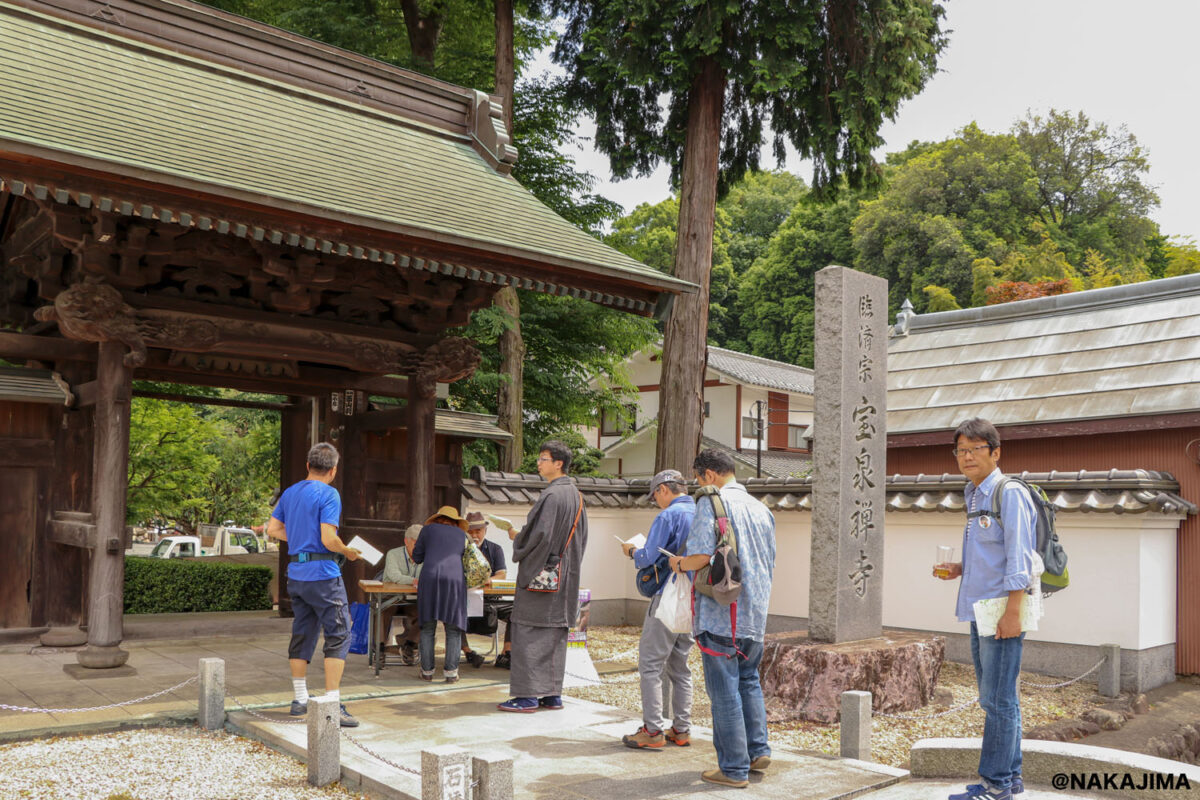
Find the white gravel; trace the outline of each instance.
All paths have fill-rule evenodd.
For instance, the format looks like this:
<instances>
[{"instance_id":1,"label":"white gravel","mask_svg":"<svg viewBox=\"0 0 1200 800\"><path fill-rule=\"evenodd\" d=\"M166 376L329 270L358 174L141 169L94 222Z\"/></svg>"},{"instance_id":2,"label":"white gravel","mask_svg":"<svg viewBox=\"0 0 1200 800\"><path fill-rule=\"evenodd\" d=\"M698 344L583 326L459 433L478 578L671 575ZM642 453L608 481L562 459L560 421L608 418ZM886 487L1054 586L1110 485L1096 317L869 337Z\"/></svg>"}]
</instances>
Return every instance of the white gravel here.
<instances>
[{"instance_id":1,"label":"white gravel","mask_svg":"<svg viewBox=\"0 0 1200 800\"><path fill-rule=\"evenodd\" d=\"M308 785L305 765L255 742L223 732L208 732L187 727L135 730L95 735L60 737L0 746L0 798L42 800L327 800L366 797L348 792L339 783L320 789Z\"/></svg>"}]
</instances>

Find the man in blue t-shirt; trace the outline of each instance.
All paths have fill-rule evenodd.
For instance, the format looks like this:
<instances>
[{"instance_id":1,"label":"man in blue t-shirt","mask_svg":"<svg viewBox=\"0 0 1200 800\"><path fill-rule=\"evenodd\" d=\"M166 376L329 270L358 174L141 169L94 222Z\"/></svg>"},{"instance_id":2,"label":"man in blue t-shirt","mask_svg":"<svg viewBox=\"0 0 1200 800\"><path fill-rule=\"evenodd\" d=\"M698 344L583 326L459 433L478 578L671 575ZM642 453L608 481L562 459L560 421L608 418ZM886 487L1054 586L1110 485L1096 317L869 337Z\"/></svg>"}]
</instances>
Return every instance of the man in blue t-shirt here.
<instances>
[{"instance_id":1,"label":"man in blue t-shirt","mask_svg":"<svg viewBox=\"0 0 1200 800\"><path fill-rule=\"evenodd\" d=\"M267 528L268 536L288 542L289 557L287 587L294 611L293 631L288 654L295 695L290 714L300 716L307 712L308 693L306 683L307 666L314 654L319 633L324 632L325 680L326 696L338 699L349 644L351 623L339 555L353 561L359 557L359 551L344 545L338 537L341 509L340 495L331 485L336 476L339 454L329 443L318 443L307 453L307 479L288 488L281 496L273 512ZM340 725L355 728L360 723L340 704Z\"/></svg>"}]
</instances>

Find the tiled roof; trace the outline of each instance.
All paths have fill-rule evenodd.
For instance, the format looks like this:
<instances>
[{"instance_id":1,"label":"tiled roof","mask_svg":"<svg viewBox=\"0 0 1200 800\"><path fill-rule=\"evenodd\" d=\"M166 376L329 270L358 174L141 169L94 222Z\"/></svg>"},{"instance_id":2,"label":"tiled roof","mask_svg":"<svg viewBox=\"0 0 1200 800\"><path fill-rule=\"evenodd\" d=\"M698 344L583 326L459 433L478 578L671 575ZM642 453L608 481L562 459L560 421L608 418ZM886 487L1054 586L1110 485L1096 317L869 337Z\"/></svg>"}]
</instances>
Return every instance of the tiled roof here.
<instances>
[{"instance_id":1,"label":"tiled roof","mask_svg":"<svg viewBox=\"0 0 1200 800\"><path fill-rule=\"evenodd\" d=\"M287 238L289 246L314 241L304 216L325 220L349 239L332 244L343 254L416 269L452 272L460 277L560 294L577 279L591 279L584 298L642 313L652 313L655 302L595 292L596 277L669 292L694 291L694 287L629 258L561 218L510 177L496 171L471 144L471 136L437 129L399 115L134 40L116 26L102 30L0 2L0 153L43 159L179 190L224 198L246 207L284 212L296 221L264 234L274 243ZM359 246L412 241L414 237L427 243L542 266L554 264L562 271L519 279L474 268ZM139 206L132 196L107 199L163 220L195 225L196 208ZM65 183L49 189L50 197L94 190ZM25 190L18 176L1 174L18 193ZM362 228L389 238L358 241ZM236 220L213 220L212 227L228 226Z\"/></svg>"},{"instance_id":2,"label":"tiled roof","mask_svg":"<svg viewBox=\"0 0 1200 800\"><path fill-rule=\"evenodd\" d=\"M1134 513L1156 512L1180 517L1200 512L1200 508L1179 496L1179 484L1170 473L1142 470L1112 470L1107 472L1081 471L1077 472L1023 473L1019 476L1042 487L1058 508L1063 512ZM966 480L962 475L895 475L887 478L887 509L895 511L924 512L960 512L964 509L963 490ZM477 466L462 486L463 495L472 503L532 505L547 484L540 476L498 472L486 472ZM655 507L648 498L649 479L602 479L581 477L574 479L588 507L647 508ZM748 491L774 510L812 511L812 478L752 478L743 482Z\"/></svg>"},{"instance_id":3,"label":"tiled roof","mask_svg":"<svg viewBox=\"0 0 1200 800\"><path fill-rule=\"evenodd\" d=\"M952 430L964 418L981 415L999 426L1199 411L1200 407L1200 273L1178 277L992 306L909 317L907 335L893 335L889 342L888 433Z\"/></svg>"},{"instance_id":4,"label":"tiled roof","mask_svg":"<svg viewBox=\"0 0 1200 800\"><path fill-rule=\"evenodd\" d=\"M811 456L764 450L762 454L762 472L767 477L783 478L808 471L812 463ZM707 436L701 439L701 448L714 448L726 452L737 461L752 469L757 469L757 455L755 451L739 451Z\"/></svg>"},{"instance_id":5,"label":"tiled roof","mask_svg":"<svg viewBox=\"0 0 1200 800\"><path fill-rule=\"evenodd\" d=\"M0 366L0 401L8 400L20 402L31 402L58 405L69 405L75 400L70 391L67 384L58 373L47 370Z\"/></svg>"},{"instance_id":6,"label":"tiled roof","mask_svg":"<svg viewBox=\"0 0 1200 800\"><path fill-rule=\"evenodd\" d=\"M708 368L736 381L745 384L784 391L811 395L814 390L813 371L803 367L721 348L709 346L708 351Z\"/></svg>"},{"instance_id":7,"label":"tiled roof","mask_svg":"<svg viewBox=\"0 0 1200 800\"><path fill-rule=\"evenodd\" d=\"M511 433L499 427L496 415L491 415L444 409L435 409L435 432L462 438L477 439L486 439L504 442L510 441L513 437Z\"/></svg>"}]
</instances>

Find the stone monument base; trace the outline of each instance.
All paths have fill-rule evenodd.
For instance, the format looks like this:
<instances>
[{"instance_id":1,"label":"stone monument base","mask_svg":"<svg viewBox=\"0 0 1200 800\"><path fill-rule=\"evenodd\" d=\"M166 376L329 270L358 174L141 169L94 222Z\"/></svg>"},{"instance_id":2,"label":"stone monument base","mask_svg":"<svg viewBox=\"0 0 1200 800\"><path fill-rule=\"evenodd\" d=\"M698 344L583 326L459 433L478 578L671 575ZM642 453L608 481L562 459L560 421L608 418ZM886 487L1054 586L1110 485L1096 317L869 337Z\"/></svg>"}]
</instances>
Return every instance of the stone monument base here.
<instances>
[{"instance_id":1,"label":"stone monument base","mask_svg":"<svg viewBox=\"0 0 1200 800\"><path fill-rule=\"evenodd\" d=\"M75 647L84 645L87 641L87 632L77 626L53 627L40 636L40 645L47 647Z\"/></svg>"},{"instance_id":2,"label":"stone monument base","mask_svg":"<svg viewBox=\"0 0 1200 800\"><path fill-rule=\"evenodd\" d=\"M941 636L910 632L887 633L878 638L833 644L809 640L807 631L771 634L766 637L760 671L768 718L772 722L799 719L824 723L839 722L841 693L851 690L872 692L872 711L890 713L913 711L932 701L945 650L945 639Z\"/></svg>"},{"instance_id":3,"label":"stone monument base","mask_svg":"<svg viewBox=\"0 0 1200 800\"><path fill-rule=\"evenodd\" d=\"M109 669L119 667L125 664L130 654L114 645L110 646L88 645L87 648L77 653L77 661L80 666L90 669Z\"/></svg>"}]
</instances>

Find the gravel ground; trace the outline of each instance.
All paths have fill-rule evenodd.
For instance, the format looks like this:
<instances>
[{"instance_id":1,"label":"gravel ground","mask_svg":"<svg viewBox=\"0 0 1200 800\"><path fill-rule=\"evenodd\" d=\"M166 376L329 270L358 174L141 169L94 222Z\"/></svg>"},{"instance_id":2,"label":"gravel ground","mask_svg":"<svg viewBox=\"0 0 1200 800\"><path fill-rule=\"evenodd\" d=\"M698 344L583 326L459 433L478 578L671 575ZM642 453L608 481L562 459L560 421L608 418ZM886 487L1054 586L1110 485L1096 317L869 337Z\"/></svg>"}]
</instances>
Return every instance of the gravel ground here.
<instances>
[{"instance_id":1,"label":"gravel ground","mask_svg":"<svg viewBox=\"0 0 1200 800\"><path fill-rule=\"evenodd\" d=\"M307 784L307 768L298 761L252 741L222 732L209 732L188 728L161 728L82 736L59 737L0 746L0 797L9 800L201 800L365 800L365 796L349 793L337 783L320 790Z\"/></svg>"},{"instance_id":2,"label":"gravel ground","mask_svg":"<svg viewBox=\"0 0 1200 800\"><path fill-rule=\"evenodd\" d=\"M876 716L873 720L872 761L907 769L910 748L918 739L938 737L982 737L984 715L978 704L943 716L931 716L943 710L933 706L911 712L918 719L895 719ZM568 695L614 706L641 714L640 687L636 670L639 627L617 627L590 627L588 631L588 649L594 661L628 664L635 671L604 676L604 686L565 690ZM1022 684L1020 693L1024 728L1028 729L1065 717L1077 717L1093 705L1096 689L1094 677L1068 687L1057 689L1044 689ZM839 750L839 726L797 720L769 724L770 739L800 749L836 755ZM977 697L973 669L966 665L944 662L937 686L953 691L955 706ZM694 686L692 721L698 726L711 727L711 715L707 696L704 690L700 651L694 647L689 658ZM1059 680L1031 673L1022 673L1022 681L1044 684L1055 683Z\"/></svg>"}]
</instances>

